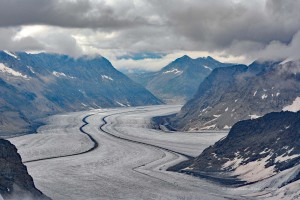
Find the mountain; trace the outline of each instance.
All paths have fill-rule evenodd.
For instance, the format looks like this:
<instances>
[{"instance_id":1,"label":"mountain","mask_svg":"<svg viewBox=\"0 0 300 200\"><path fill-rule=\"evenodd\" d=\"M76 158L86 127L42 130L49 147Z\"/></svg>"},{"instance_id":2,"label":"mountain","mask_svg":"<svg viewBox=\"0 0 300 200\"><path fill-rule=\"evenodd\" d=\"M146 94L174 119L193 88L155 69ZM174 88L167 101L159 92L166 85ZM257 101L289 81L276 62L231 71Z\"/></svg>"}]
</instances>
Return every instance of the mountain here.
<instances>
[{"instance_id":1,"label":"mountain","mask_svg":"<svg viewBox=\"0 0 300 200\"><path fill-rule=\"evenodd\" d=\"M161 99L168 103L182 103L190 99L194 94L202 81L210 74L212 70L221 67L225 67L231 65L227 63L222 63L210 57L193 59L185 55L182 57L177 59L166 66L157 72L141 73L129 73L127 74L130 78L144 86L149 90L155 95Z\"/></svg>"},{"instance_id":2,"label":"mountain","mask_svg":"<svg viewBox=\"0 0 300 200\"><path fill-rule=\"evenodd\" d=\"M297 62L288 62L284 63L276 62L254 62L249 67L244 65L237 65L224 68L217 68L201 83L195 96L185 104L179 113L174 117L169 118L170 124L176 129L188 131L208 129L229 129L232 125L241 120L255 118L262 116L270 112L279 112L283 110L290 110L295 111L300 110L300 64Z\"/></svg>"},{"instance_id":3,"label":"mountain","mask_svg":"<svg viewBox=\"0 0 300 200\"><path fill-rule=\"evenodd\" d=\"M0 121L0 127L1 135L10 134L31 132L36 125L33 121L35 119L59 112L74 111L92 108L109 107L151 105L159 104L162 102L154 96L148 91L114 68L108 60L103 57L99 56L91 58L87 57L74 58L64 55L42 53L38 54L28 54L23 52L15 53L4 51L0 51L0 110L1 114Z\"/></svg>"},{"instance_id":4,"label":"mountain","mask_svg":"<svg viewBox=\"0 0 300 200\"><path fill-rule=\"evenodd\" d=\"M238 178L247 184L251 183L255 183L252 187L262 190L272 190L276 193L285 191L287 195L291 194L294 186L299 195L299 189L300 179L300 112L292 112L287 111L283 112L276 112L267 114L264 116L256 119L241 121L234 125L227 136L205 150L194 160L192 165L185 169L183 171L215 177L222 179ZM270 197L270 191L268 195Z\"/></svg>"},{"instance_id":5,"label":"mountain","mask_svg":"<svg viewBox=\"0 0 300 200\"><path fill-rule=\"evenodd\" d=\"M9 199L19 200L23 199L42 200L49 200L51 199L42 194L35 186L32 177L28 174L26 166L22 163L21 158L17 151L16 147L8 141L0 138L0 172L1 170L0 179L0 198Z\"/></svg>"}]
</instances>

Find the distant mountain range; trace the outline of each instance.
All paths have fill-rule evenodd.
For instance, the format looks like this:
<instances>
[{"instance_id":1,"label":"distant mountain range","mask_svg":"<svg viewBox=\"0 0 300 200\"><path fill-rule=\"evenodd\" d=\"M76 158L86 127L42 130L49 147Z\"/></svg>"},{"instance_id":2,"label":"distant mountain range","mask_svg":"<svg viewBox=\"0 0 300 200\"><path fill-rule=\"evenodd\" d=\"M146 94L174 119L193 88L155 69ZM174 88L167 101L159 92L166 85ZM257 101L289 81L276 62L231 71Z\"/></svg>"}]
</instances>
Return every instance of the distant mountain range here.
<instances>
[{"instance_id":1,"label":"distant mountain range","mask_svg":"<svg viewBox=\"0 0 300 200\"><path fill-rule=\"evenodd\" d=\"M276 195L289 191L287 196L295 196L294 199L297 199L295 192L299 194L299 187L295 187L295 184L299 186L300 180L300 112L287 112L270 113L257 119L241 121L235 124L230 131L227 137L222 139L213 145L204 150L199 157L194 160L193 164L184 170L185 171L216 178L220 180L232 178L236 178L247 183L256 183L253 186L260 195L265 194L261 191L267 190L267 196Z\"/></svg>"},{"instance_id":2,"label":"distant mountain range","mask_svg":"<svg viewBox=\"0 0 300 200\"><path fill-rule=\"evenodd\" d=\"M155 95L167 103L183 103L192 98L196 92L198 88L200 83L211 73L211 71L217 68L230 66L234 64L222 63L210 57L201 58L193 59L185 55L182 57L177 59L166 66L157 72L133 73L126 73L131 79L144 86Z\"/></svg>"},{"instance_id":3,"label":"distant mountain range","mask_svg":"<svg viewBox=\"0 0 300 200\"><path fill-rule=\"evenodd\" d=\"M295 111L300 110L300 66L298 62L288 62L284 63L278 62L260 62L256 61L249 66L243 65L237 65L224 68L215 68L212 72L200 85L194 97L184 105L180 112L176 116L169 119L172 127L178 130L190 131L194 131L210 129L230 129L232 125L241 120L257 118L271 112L278 112L284 110L288 110Z\"/></svg>"},{"instance_id":4,"label":"distant mountain range","mask_svg":"<svg viewBox=\"0 0 300 200\"><path fill-rule=\"evenodd\" d=\"M9 135L13 134L31 132L35 125L32 120L48 115L60 112L81 110L92 108L114 107L125 106L156 105L161 103L161 101L145 89L114 68L108 60L100 56L91 58L89 57L82 57L75 59L65 55L49 54L45 53L35 54L28 54L23 52L15 53L0 50L0 135Z\"/></svg>"}]
</instances>

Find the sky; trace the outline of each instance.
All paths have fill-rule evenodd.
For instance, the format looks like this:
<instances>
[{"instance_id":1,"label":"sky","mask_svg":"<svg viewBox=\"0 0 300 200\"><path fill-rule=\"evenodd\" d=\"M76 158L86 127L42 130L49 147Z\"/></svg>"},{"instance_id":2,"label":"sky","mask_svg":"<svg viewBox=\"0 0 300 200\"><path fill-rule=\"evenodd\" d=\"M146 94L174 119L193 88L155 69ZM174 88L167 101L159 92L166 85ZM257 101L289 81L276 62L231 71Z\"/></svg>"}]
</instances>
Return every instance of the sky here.
<instances>
[{"instance_id":1,"label":"sky","mask_svg":"<svg viewBox=\"0 0 300 200\"><path fill-rule=\"evenodd\" d=\"M300 0L179 0L0 0L0 49L14 51L39 52L50 52L66 54L75 57L79 57L83 55L101 55L109 59L116 68L129 70L136 69L153 71L158 70L177 58L184 55L188 55L193 58L211 56L223 62L240 63L248 64L257 59L300 59Z\"/></svg>"}]
</instances>

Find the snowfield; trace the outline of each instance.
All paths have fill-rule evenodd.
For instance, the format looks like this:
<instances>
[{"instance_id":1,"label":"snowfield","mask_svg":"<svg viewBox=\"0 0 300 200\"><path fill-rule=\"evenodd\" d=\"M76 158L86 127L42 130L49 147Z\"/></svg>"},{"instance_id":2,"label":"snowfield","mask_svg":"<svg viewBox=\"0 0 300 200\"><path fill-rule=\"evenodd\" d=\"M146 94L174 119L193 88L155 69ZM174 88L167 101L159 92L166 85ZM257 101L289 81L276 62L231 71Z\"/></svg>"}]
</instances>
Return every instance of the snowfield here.
<instances>
[{"instance_id":1,"label":"snowfield","mask_svg":"<svg viewBox=\"0 0 300 200\"><path fill-rule=\"evenodd\" d=\"M283 111L287 111L296 112L300 110L300 97L297 97L293 102L292 104L284 107L283 110Z\"/></svg>"},{"instance_id":2,"label":"snowfield","mask_svg":"<svg viewBox=\"0 0 300 200\"><path fill-rule=\"evenodd\" d=\"M211 132L192 133L166 132L150 129L150 120L152 116L166 115L180 111L180 106L170 105L130 108L102 109L56 115L48 118L47 125L40 127L37 134L23 136L9 139L12 143L16 145L28 169L29 173L33 177L36 187L48 196L55 200L70 199L179 199L202 199L206 200L231 199L254 199L249 193L232 189L195 177L181 173L166 171L167 168L187 159L186 155L195 157L199 155L203 150L225 136L226 132ZM270 184L265 182L261 187ZM278 196L283 193L279 191Z\"/></svg>"}]
</instances>

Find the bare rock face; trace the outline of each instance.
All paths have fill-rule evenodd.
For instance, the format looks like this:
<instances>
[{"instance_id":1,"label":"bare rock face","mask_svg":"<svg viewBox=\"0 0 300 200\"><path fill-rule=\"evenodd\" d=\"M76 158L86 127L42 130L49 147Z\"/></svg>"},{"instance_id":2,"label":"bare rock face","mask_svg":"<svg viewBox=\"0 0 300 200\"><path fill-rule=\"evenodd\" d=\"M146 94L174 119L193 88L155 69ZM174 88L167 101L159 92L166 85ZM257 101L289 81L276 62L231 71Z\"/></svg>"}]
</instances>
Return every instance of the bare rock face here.
<instances>
[{"instance_id":1,"label":"bare rock face","mask_svg":"<svg viewBox=\"0 0 300 200\"><path fill-rule=\"evenodd\" d=\"M298 112L286 112L270 113L260 118L251 120L247 120L239 122L234 125L226 138L222 139L202 152L200 156L195 159L194 162L187 170L192 172L199 173L222 174L228 177L236 177L241 180L245 181L249 183L256 182L265 179L283 171L300 165L300 111ZM298 174L289 182L298 180L300 178L300 174Z\"/></svg>"},{"instance_id":2,"label":"bare rock face","mask_svg":"<svg viewBox=\"0 0 300 200\"><path fill-rule=\"evenodd\" d=\"M22 134L35 131L37 124L36 120L43 117L61 112L78 111L94 108L153 105L161 104L162 102L144 88L131 80L126 76L114 68L110 62L103 57L99 56L91 58L87 57L74 58L64 55L42 53L38 54L28 54L23 52L13 53L4 51L0 51L0 136L10 136L14 134Z\"/></svg>"},{"instance_id":3,"label":"bare rock face","mask_svg":"<svg viewBox=\"0 0 300 200\"><path fill-rule=\"evenodd\" d=\"M186 55L175 60L157 72L135 73L127 73L130 78L144 86L155 95L167 103L183 103L192 98L198 88L200 83L210 74L213 69L230 66L234 64L226 63L222 63L216 60L211 57L202 57L194 59L189 57Z\"/></svg>"},{"instance_id":4,"label":"bare rock face","mask_svg":"<svg viewBox=\"0 0 300 200\"><path fill-rule=\"evenodd\" d=\"M170 124L178 130L191 131L214 129L220 130L225 129L229 129L237 122L241 120L252 119L259 117L271 112L279 112L283 110L291 110L295 111L300 99L300 66L299 62L292 61L287 63L273 62L254 62L249 66L239 65L222 68L217 68L201 83L197 92L193 98L185 104L179 113L174 117L170 119Z\"/></svg>"},{"instance_id":5,"label":"bare rock face","mask_svg":"<svg viewBox=\"0 0 300 200\"><path fill-rule=\"evenodd\" d=\"M16 147L8 141L0 138L0 193L3 199L8 199L19 200L17 199L51 200L35 187L32 177L28 174L26 166L22 162L21 158L17 151Z\"/></svg>"}]
</instances>

